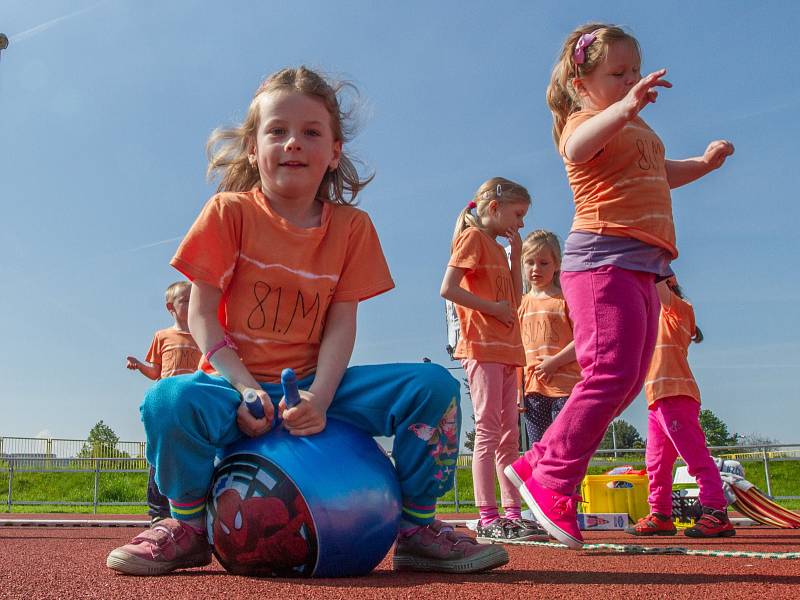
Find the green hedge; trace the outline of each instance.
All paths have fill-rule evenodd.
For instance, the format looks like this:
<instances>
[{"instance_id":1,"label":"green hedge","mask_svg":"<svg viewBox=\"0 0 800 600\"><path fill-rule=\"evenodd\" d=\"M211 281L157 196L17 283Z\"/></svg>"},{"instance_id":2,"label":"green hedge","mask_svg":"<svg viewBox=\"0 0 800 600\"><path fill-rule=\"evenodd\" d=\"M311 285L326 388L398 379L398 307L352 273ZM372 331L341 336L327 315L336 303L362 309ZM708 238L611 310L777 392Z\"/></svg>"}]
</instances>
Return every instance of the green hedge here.
<instances>
[{"instance_id":1,"label":"green hedge","mask_svg":"<svg viewBox=\"0 0 800 600\"><path fill-rule=\"evenodd\" d=\"M67 502L93 502L94 473L43 473L15 472L13 482L13 501L18 502L22 501ZM145 504L148 473L112 473L100 473L98 481L98 502L132 502ZM770 461L772 492L773 496L800 496L800 461ZM457 469L457 484L461 512L472 512L474 497L471 472L469 468ZM93 512L93 507L71 505L21 506L14 504L11 512L50 513L82 513ZM766 492L763 462L757 461L743 463L747 479ZM147 512L147 506L99 506L97 512L109 514L143 514ZM0 469L0 512L8 509L8 472ZM454 492L450 491L441 498L440 512L454 512ZM590 466L589 474L601 474L606 472L610 466ZM800 508L800 501L787 500L780 503L789 508ZM499 486L496 486L496 493L499 499ZM634 464L635 468L641 468L641 464Z\"/></svg>"}]
</instances>

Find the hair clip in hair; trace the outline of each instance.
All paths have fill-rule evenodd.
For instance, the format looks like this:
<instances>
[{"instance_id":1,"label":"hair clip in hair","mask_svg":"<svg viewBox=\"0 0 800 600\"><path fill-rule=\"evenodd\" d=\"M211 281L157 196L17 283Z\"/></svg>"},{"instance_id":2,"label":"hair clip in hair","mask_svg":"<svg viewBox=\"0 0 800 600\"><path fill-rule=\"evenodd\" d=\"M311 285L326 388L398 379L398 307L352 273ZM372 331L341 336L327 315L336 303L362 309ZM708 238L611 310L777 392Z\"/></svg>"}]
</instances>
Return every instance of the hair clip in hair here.
<instances>
[{"instance_id":1,"label":"hair clip in hair","mask_svg":"<svg viewBox=\"0 0 800 600\"><path fill-rule=\"evenodd\" d=\"M467 209L470 210L472 210L476 208L477 206L476 202L474 201L470 201L467 205Z\"/></svg>"},{"instance_id":2,"label":"hair clip in hair","mask_svg":"<svg viewBox=\"0 0 800 600\"><path fill-rule=\"evenodd\" d=\"M584 63L586 59L586 50L595 40L600 30L598 29L590 33L586 33L581 35L576 44L573 54L574 61L577 66Z\"/></svg>"},{"instance_id":3,"label":"hair clip in hair","mask_svg":"<svg viewBox=\"0 0 800 600\"><path fill-rule=\"evenodd\" d=\"M502 186L501 184L497 184L496 189L496 197L502 197Z\"/></svg>"}]
</instances>

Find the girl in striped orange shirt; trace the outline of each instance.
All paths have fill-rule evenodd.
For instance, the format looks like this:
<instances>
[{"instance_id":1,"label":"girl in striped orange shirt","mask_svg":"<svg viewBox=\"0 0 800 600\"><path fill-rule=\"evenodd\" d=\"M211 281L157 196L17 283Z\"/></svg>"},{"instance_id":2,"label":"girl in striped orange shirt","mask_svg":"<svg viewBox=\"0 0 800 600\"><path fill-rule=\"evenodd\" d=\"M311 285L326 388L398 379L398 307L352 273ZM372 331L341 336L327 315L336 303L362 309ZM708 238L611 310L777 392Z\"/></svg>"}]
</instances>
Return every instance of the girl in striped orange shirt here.
<instances>
[{"instance_id":1,"label":"girl in striped orange shirt","mask_svg":"<svg viewBox=\"0 0 800 600\"><path fill-rule=\"evenodd\" d=\"M656 339L658 319L656 280L672 274L668 264L677 257L670 191L693 181L720 167L735 149L725 139L712 142L701 156L680 160L666 160L663 142L638 114L656 99L659 87L671 87L664 68L642 77L640 47L634 36L613 25L592 23L576 28L564 42L547 91L548 104L553 115L553 135L565 165L575 204L575 217L565 245L560 282L573 319L576 355L583 376L540 443L506 469L541 525L559 541L577 550L584 542L577 524L575 488L585 475L592 455L600 444L608 424L630 404L641 389Z\"/></svg>"},{"instance_id":2,"label":"girl in striped orange shirt","mask_svg":"<svg viewBox=\"0 0 800 600\"><path fill-rule=\"evenodd\" d=\"M572 325L559 282L561 255L559 240L553 232L537 230L527 236L522 246L523 274L531 289L523 296L519 310L522 338L526 356L526 366L524 370L524 416L529 444L538 443L566 402L574 386L580 379L580 368L576 361Z\"/></svg>"},{"instance_id":3,"label":"girl in striped orange shirt","mask_svg":"<svg viewBox=\"0 0 800 600\"><path fill-rule=\"evenodd\" d=\"M696 325L693 307L685 298L675 278L671 277L656 285L661 307L655 350L644 384L645 393L649 408L646 462L650 491L648 500L652 511L628 531L636 536L675 535L676 529L671 518L672 468L678 455L686 462L690 474L696 478L700 489L700 502L703 507L703 514L696 524L684 532L688 537L726 537L736 535L726 512L727 505L718 468L707 450L705 436L699 422L700 393L687 360L689 343L700 343L704 336Z\"/></svg>"},{"instance_id":4,"label":"girl in striped orange shirt","mask_svg":"<svg viewBox=\"0 0 800 600\"><path fill-rule=\"evenodd\" d=\"M497 540L522 539L540 532L531 528L531 523L521 520L521 496L502 471L518 457L519 425L517 407L517 368L525 365L517 312L522 290L519 231L531 202L529 194L523 186L503 178L496 177L486 181L459 215L455 229L450 258L441 288L441 296L455 303L459 319L460 337L453 356L461 360L469 383L475 421L475 435L472 466L476 506L479 510L478 537ZM504 517L499 516L495 492L495 472L499 480ZM504 249L495 239L504 236L511 242L511 265Z\"/></svg>"}]
</instances>

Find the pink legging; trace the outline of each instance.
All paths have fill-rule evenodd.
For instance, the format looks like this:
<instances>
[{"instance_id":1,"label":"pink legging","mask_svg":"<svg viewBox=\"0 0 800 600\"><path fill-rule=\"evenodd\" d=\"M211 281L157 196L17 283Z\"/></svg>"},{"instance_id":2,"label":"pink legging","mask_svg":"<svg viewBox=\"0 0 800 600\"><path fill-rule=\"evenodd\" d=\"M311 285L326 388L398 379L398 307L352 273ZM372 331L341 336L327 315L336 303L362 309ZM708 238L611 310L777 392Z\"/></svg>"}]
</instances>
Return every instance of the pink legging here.
<instances>
[{"instance_id":1,"label":"pink legging","mask_svg":"<svg viewBox=\"0 0 800 600\"><path fill-rule=\"evenodd\" d=\"M496 473L500 484L502 507L520 507L521 499L519 492L503 473L503 469L516 460L519 454L519 413L517 409L517 380L516 367L504 364L481 362L466 358L462 363L468 379L475 420L475 432L472 468L476 508L497 507L494 478Z\"/></svg>"},{"instance_id":2,"label":"pink legging","mask_svg":"<svg viewBox=\"0 0 800 600\"><path fill-rule=\"evenodd\" d=\"M667 515L672 515L672 471L675 460L680 455L686 463L690 474L696 478L700 490L699 499L702 506L723 511L727 506L719 470L710 455L706 445L706 439L699 422L700 403L689 396L675 396L658 400L649 410L646 456L646 464L650 488L648 501L652 511Z\"/></svg>"},{"instance_id":3,"label":"pink legging","mask_svg":"<svg viewBox=\"0 0 800 600\"><path fill-rule=\"evenodd\" d=\"M524 456L533 468L532 476L540 485L566 495L572 495L585 474L590 460L600 444L610 422L626 408L641 390L655 345L660 307L653 274L604 265L590 271L562 273L561 277L562 289L572 319L577 360L581 368L582 380L577 384L565 405L545 434Z\"/></svg>"}]
</instances>

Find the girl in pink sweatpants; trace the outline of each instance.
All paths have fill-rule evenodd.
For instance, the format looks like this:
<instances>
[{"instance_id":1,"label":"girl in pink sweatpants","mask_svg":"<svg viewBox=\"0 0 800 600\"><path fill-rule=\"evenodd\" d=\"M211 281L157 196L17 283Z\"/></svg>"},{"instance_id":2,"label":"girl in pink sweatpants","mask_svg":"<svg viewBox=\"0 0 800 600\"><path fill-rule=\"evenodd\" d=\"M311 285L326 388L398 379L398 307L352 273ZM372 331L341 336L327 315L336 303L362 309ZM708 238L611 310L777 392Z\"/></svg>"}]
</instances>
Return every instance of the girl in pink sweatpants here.
<instances>
[{"instance_id":1,"label":"girl in pink sweatpants","mask_svg":"<svg viewBox=\"0 0 800 600\"><path fill-rule=\"evenodd\" d=\"M646 464L650 486L649 503L652 512L641 520L628 532L636 536L673 535L677 532L671 518L672 506L672 473L674 462L679 456L686 462L689 472L698 482L703 513L695 526L685 530L686 535L692 537L707 537L732 536L736 532L726 514L727 503L723 491L719 471L708 451L705 436L699 423L700 393L687 361L689 343L703 341L702 333L696 325L692 305L686 301L674 276L656 285L661 306L657 339L652 361L645 380L644 389L649 407Z\"/></svg>"},{"instance_id":2,"label":"girl in pink sweatpants","mask_svg":"<svg viewBox=\"0 0 800 600\"><path fill-rule=\"evenodd\" d=\"M683 160L667 160L663 142L641 117L640 112L656 99L660 89L671 87L664 68L642 77L640 46L631 33L613 24L590 23L574 29L563 42L547 91L547 101L553 117L553 136L565 166L575 205L575 214L562 261L562 290L573 321L576 354L582 377L568 401L543 438L525 456L505 469L539 522L554 538L574 549L582 548L583 538L577 524L575 488L585 474L590 459L613 418L620 414L640 391L655 344L659 310L655 280L672 274L668 263L678 256L670 191L700 178L722 165L735 149L727 140L712 141L702 155Z\"/></svg>"}]
</instances>

